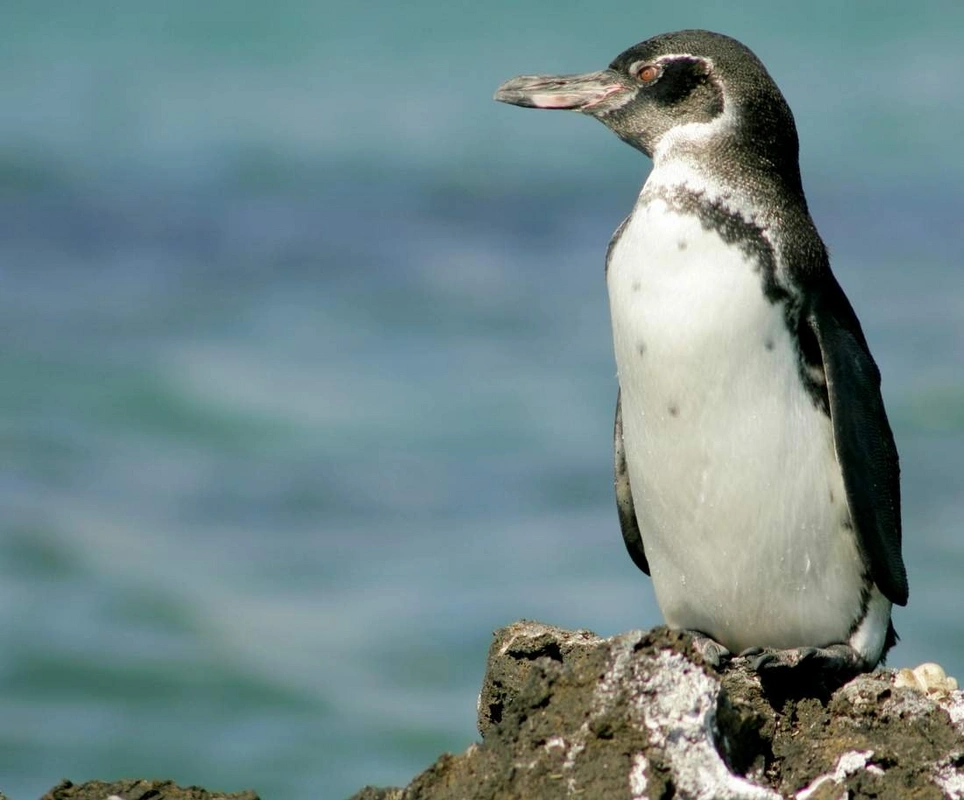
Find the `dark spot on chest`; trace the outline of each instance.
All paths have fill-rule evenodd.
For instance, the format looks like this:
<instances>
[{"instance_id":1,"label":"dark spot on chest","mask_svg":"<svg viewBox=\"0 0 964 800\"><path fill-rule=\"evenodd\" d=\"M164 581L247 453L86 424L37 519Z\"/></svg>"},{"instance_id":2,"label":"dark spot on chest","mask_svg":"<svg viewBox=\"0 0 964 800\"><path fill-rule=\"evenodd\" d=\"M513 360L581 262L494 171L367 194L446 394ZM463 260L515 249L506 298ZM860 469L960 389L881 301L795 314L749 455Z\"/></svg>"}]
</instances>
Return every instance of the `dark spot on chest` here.
<instances>
[{"instance_id":1,"label":"dark spot on chest","mask_svg":"<svg viewBox=\"0 0 964 800\"><path fill-rule=\"evenodd\" d=\"M767 338L764 343L767 351L773 351L775 347L775 344L772 338Z\"/></svg>"},{"instance_id":2,"label":"dark spot on chest","mask_svg":"<svg viewBox=\"0 0 964 800\"><path fill-rule=\"evenodd\" d=\"M678 405L674 404L670 404L667 409L670 416L675 418L679 416L680 411Z\"/></svg>"}]
</instances>

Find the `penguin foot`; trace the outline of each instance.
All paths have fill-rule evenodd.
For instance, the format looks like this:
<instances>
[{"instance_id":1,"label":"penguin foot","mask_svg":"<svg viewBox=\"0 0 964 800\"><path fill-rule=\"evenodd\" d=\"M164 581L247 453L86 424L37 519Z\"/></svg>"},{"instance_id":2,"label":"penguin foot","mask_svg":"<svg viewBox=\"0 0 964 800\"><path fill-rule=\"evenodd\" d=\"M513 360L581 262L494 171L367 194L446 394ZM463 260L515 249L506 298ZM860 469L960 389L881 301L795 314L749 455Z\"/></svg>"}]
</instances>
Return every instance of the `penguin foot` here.
<instances>
[{"instance_id":1,"label":"penguin foot","mask_svg":"<svg viewBox=\"0 0 964 800\"><path fill-rule=\"evenodd\" d=\"M760 673L789 670L827 674L856 674L866 669L866 665L862 657L851 646L844 644L836 644L823 648L809 647L780 650L765 648L753 648L743 651L740 655L749 659L749 665L755 671Z\"/></svg>"},{"instance_id":2,"label":"penguin foot","mask_svg":"<svg viewBox=\"0 0 964 800\"><path fill-rule=\"evenodd\" d=\"M705 663L718 671L724 663L732 658L731 652L721 644L705 634L701 632L693 630L684 631L691 636L693 645Z\"/></svg>"},{"instance_id":3,"label":"penguin foot","mask_svg":"<svg viewBox=\"0 0 964 800\"><path fill-rule=\"evenodd\" d=\"M815 697L827 702L832 693L859 674L872 668L858 652L847 644L835 644L823 648L807 647L784 650L768 648L750 648L740 653L740 658L745 659L744 663L759 676L764 695L775 708L779 708L788 698Z\"/></svg>"}]
</instances>

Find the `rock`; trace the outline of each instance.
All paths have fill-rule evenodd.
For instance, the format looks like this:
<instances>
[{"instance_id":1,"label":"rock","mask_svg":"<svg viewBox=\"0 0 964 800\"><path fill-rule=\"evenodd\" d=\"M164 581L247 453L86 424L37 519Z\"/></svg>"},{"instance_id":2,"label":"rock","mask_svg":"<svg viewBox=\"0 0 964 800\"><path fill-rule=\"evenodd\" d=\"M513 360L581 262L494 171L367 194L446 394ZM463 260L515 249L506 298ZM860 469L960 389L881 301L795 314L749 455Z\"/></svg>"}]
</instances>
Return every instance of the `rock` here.
<instances>
[{"instance_id":1,"label":"rock","mask_svg":"<svg viewBox=\"0 0 964 800\"><path fill-rule=\"evenodd\" d=\"M894 670L835 678L791 672L762 680L742 659L735 659L718 672L703 664L686 634L661 628L602 639L587 631L568 631L524 620L496 632L479 701L479 728L483 740L459 755L445 755L404 789L364 789L351 800L506 800L518 798L644 799L677 797L698 800L829 800L843 797L888 800L964 798L964 694L944 681L937 692L896 685Z\"/></svg>"},{"instance_id":2,"label":"rock","mask_svg":"<svg viewBox=\"0 0 964 800\"><path fill-rule=\"evenodd\" d=\"M182 788L170 781L158 781L132 779L113 782L92 781L77 785L68 780L64 780L45 794L41 800L259 800L258 795L251 791L230 794L211 791L197 787Z\"/></svg>"},{"instance_id":3,"label":"rock","mask_svg":"<svg viewBox=\"0 0 964 800\"><path fill-rule=\"evenodd\" d=\"M925 663L913 669L903 668L898 671L895 680L895 685L899 687L913 687L926 694L945 695L958 690L958 685L956 679L946 675L943 669L936 663Z\"/></svg>"}]
</instances>

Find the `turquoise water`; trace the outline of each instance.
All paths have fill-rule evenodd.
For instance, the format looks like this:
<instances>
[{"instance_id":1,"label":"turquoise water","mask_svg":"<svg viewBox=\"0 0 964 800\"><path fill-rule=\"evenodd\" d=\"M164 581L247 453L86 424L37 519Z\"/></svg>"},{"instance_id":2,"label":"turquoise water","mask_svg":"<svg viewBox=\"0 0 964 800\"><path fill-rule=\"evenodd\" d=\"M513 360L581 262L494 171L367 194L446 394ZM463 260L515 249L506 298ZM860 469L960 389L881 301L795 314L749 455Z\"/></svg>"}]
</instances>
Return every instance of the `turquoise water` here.
<instances>
[{"instance_id":1,"label":"turquoise water","mask_svg":"<svg viewBox=\"0 0 964 800\"><path fill-rule=\"evenodd\" d=\"M223 789L255 788L272 800L346 796L366 782L403 784L444 750L460 751L474 739L474 706L491 630L522 616L610 633L659 622L650 586L623 552L611 498L609 441L615 385L601 262L608 237L632 203L649 163L587 119L507 108L489 100L498 82L519 72L589 71L648 34L689 26L713 27L747 41L768 64L796 112L810 205L884 373L884 390L902 456L906 555L912 602L895 616L903 640L890 659L898 667L935 659L963 678L964 290L961 280L964 93L960 81L964 7L948 2L863 13L834 4L615 4L491 3L152 3L83 3L6 3L0 47L0 394L0 501L0 788L16 800L34 798L60 778L166 777Z\"/></svg>"}]
</instances>

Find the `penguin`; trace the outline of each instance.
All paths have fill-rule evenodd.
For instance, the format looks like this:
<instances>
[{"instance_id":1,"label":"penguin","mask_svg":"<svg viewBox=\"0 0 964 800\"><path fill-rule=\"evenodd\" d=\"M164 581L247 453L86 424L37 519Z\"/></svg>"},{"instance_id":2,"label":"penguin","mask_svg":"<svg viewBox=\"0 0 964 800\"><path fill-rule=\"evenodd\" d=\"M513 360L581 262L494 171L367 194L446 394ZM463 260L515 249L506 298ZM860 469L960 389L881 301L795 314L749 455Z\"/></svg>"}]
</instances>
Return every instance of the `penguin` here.
<instances>
[{"instance_id":1,"label":"penguin","mask_svg":"<svg viewBox=\"0 0 964 800\"><path fill-rule=\"evenodd\" d=\"M809 666L848 673L872 670L896 642L891 605L907 605L908 583L902 556L898 454L880 392L880 375L855 312L830 268L828 253L808 210L799 168L797 131L789 105L759 58L734 38L698 29L657 35L624 51L604 70L579 75L518 77L501 84L494 99L523 107L572 110L593 117L653 162L632 211L608 243L606 273L618 383L614 435L616 505L624 542L634 564L652 578L657 601L668 626L689 631L706 660L717 666L733 656L745 656L759 670Z\"/></svg>"}]
</instances>

